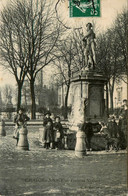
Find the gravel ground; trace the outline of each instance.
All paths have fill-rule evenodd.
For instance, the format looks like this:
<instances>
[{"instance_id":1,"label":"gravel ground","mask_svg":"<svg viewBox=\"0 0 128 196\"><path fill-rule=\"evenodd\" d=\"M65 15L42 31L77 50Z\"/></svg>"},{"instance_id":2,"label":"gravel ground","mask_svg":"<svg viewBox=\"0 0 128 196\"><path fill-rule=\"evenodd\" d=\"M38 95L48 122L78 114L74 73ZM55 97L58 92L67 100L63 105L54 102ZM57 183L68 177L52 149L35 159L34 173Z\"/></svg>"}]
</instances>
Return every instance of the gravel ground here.
<instances>
[{"instance_id":1,"label":"gravel ground","mask_svg":"<svg viewBox=\"0 0 128 196\"><path fill-rule=\"evenodd\" d=\"M0 196L7 196L30 195L37 196L46 195L57 196L67 195L71 196L73 195L80 196L126 196L126 183L127 179L126 170L126 151L119 151L118 153L112 152L107 153L103 151L99 152L90 152L83 158L77 158L72 150L48 150L44 149L39 145L38 138L38 128L28 127L29 132L28 136L30 151L23 151L17 150L15 145L16 141L12 137L13 128L6 128L7 136L0 138Z\"/></svg>"}]
</instances>

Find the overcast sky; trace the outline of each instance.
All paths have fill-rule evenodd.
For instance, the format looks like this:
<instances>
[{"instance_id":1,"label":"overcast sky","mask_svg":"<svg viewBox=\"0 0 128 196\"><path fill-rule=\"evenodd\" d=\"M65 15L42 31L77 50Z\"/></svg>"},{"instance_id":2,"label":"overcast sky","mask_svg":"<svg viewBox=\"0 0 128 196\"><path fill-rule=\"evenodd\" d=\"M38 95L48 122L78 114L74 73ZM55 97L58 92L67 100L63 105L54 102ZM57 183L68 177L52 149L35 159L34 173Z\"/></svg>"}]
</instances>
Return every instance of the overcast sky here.
<instances>
[{"instance_id":1,"label":"overcast sky","mask_svg":"<svg viewBox=\"0 0 128 196\"><path fill-rule=\"evenodd\" d=\"M60 3L58 7L58 12L60 15L60 19L65 19L68 25L74 28L77 27L81 27L81 24L88 22L90 22L93 20L97 25L99 31L104 31L111 26L113 22L116 17L117 13L120 13L123 8L126 7L127 7L127 0L100 0L101 2L101 17L97 17L91 18L93 17L83 18L69 18L68 0L64 0L66 1L64 3ZM15 84L15 80L14 76L10 75L11 74L6 71L2 71L1 67L0 70L0 87L4 86L6 84ZM5 5L10 1L8 0L0 0L0 9L2 9L2 6ZM53 1L56 3L59 0Z\"/></svg>"}]
</instances>

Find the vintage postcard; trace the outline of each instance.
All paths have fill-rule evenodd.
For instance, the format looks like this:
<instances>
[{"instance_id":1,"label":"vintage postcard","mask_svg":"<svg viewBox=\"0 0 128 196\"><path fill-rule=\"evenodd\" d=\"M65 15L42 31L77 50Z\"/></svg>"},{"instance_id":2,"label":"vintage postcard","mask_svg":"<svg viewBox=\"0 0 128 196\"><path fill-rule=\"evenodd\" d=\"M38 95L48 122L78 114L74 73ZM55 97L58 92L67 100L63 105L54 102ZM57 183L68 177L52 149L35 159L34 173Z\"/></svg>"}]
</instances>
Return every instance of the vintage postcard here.
<instances>
[{"instance_id":1,"label":"vintage postcard","mask_svg":"<svg viewBox=\"0 0 128 196\"><path fill-rule=\"evenodd\" d=\"M127 190L127 149L128 137L127 133L128 105L127 39L128 29L128 4L127 0L10 0L0 0L0 196L21 196L25 195L38 196L114 196L124 196L128 195Z\"/></svg>"}]
</instances>

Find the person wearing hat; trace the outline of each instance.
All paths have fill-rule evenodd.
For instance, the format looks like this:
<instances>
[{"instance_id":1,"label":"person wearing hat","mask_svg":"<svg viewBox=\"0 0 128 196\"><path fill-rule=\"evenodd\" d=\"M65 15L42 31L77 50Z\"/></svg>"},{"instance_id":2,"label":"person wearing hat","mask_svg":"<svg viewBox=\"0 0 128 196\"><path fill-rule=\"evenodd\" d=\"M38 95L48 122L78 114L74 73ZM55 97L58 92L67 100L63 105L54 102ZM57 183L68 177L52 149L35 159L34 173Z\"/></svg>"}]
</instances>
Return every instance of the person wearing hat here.
<instances>
[{"instance_id":1,"label":"person wearing hat","mask_svg":"<svg viewBox=\"0 0 128 196\"><path fill-rule=\"evenodd\" d=\"M96 46L95 39L95 34L92 28L92 24L90 23L89 22L86 26L87 30L87 33L83 39L83 40L85 47L86 51L85 49L85 63L88 68L89 66L89 62L92 66L93 64L93 69L95 68L96 60L95 50Z\"/></svg>"},{"instance_id":2,"label":"person wearing hat","mask_svg":"<svg viewBox=\"0 0 128 196\"><path fill-rule=\"evenodd\" d=\"M22 126L25 127L26 126L26 122L30 120L30 118L24 113L24 109L22 108L20 108L18 112L14 117L15 128L13 138L16 139L17 139L17 144L15 145L18 145L19 137L19 133L18 129L22 127Z\"/></svg>"},{"instance_id":3,"label":"person wearing hat","mask_svg":"<svg viewBox=\"0 0 128 196\"><path fill-rule=\"evenodd\" d=\"M108 132L108 133L107 141L106 150L109 151L111 146L115 151L118 151L119 147L119 137L118 128L117 124L115 120L115 117L112 115L108 120L107 126Z\"/></svg>"},{"instance_id":4,"label":"person wearing hat","mask_svg":"<svg viewBox=\"0 0 128 196\"><path fill-rule=\"evenodd\" d=\"M93 129L91 121L90 123L90 118L86 118L85 122L83 123L81 129L85 134L85 139L86 147L88 151L91 150L89 151L93 150L91 148L91 140L93 136Z\"/></svg>"},{"instance_id":5,"label":"person wearing hat","mask_svg":"<svg viewBox=\"0 0 128 196\"><path fill-rule=\"evenodd\" d=\"M43 126L44 126L46 131L45 132L45 145L46 149L53 148L54 137L53 134L53 122L51 118L50 119L51 114L50 111L48 111L45 113L45 117L43 121Z\"/></svg>"},{"instance_id":6,"label":"person wearing hat","mask_svg":"<svg viewBox=\"0 0 128 196\"><path fill-rule=\"evenodd\" d=\"M62 125L60 121L60 117L58 116L55 117L55 122L53 126L54 132L54 145L55 149L60 149L62 145L62 140L64 136L63 129Z\"/></svg>"}]
</instances>

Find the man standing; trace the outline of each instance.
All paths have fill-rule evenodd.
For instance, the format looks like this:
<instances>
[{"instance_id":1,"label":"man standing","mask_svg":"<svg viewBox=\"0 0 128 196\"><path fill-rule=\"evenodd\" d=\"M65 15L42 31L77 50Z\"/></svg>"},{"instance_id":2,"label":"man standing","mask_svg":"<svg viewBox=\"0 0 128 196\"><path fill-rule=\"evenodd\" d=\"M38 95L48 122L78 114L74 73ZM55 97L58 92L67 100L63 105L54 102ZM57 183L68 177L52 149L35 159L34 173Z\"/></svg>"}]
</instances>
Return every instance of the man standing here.
<instances>
[{"instance_id":1,"label":"man standing","mask_svg":"<svg viewBox=\"0 0 128 196\"><path fill-rule=\"evenodd\" d=\"M85 122L83 124L81 128L82 131L85 132L85 141L87 150L91 150L89 151L93 150L91 148L91 140L93 136L93 129L91 121L90 123L90 118L87 118Z\"/></svg>"}]
</instances>

